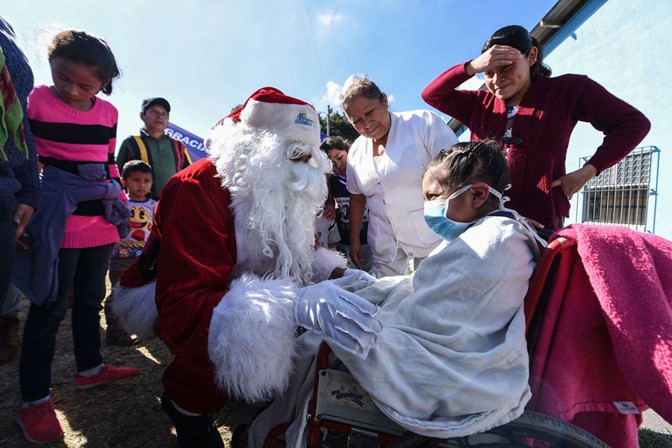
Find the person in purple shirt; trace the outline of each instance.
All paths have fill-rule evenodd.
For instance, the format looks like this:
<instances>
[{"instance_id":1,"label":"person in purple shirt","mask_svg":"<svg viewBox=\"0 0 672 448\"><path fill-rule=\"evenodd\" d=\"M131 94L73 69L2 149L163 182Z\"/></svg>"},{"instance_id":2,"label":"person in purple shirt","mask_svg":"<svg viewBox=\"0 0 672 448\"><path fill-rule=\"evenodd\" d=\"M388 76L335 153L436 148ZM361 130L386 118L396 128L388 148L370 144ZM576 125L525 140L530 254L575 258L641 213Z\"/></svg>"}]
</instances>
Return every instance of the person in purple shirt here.
<instances>
[{"instance_id":1,"label":"person in purple shirt","mask_svg":"<svg viewBox=\"0 0 672 448\"><path fill-rule=\"evenodd\" d=\"M18 333L19 321L17 315L18 308L17 293L15 289L10 287L17 243L39 202L39 185L35 147L26 112L27 98L33 87L34 78L27 59L18 46L13 28L0 15L0 68L1 72L0 87L4 101L0 113L1 130L0 137L0 255L0 326L0 365L13 359L18 354Z\"/></svg>"}]
</instances>

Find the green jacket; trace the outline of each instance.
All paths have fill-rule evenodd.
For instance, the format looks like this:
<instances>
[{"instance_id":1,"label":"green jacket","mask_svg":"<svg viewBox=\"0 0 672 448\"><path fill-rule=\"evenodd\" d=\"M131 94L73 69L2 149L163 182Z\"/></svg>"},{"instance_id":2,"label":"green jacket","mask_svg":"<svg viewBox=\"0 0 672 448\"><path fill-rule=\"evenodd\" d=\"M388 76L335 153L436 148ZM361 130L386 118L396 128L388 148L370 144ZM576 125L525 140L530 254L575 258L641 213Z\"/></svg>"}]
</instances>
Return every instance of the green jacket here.
<instances>
[{"instance_id":1,"label":"green jacket","mask_svg":"<svg viewBox=\"0 0 672 448\"><path fill-rule=\"evenodd\" d=\"M177 172L189 166L192 162L187 149L184 144L166 135L160 139L153 138L142 129L140 135L130 136L123 141L116 159L121 174L123 165L130 160L141 160L151 165L154 181L152 188L152 195L158 199L166 182Z\"/></svg>"}]
</instances>

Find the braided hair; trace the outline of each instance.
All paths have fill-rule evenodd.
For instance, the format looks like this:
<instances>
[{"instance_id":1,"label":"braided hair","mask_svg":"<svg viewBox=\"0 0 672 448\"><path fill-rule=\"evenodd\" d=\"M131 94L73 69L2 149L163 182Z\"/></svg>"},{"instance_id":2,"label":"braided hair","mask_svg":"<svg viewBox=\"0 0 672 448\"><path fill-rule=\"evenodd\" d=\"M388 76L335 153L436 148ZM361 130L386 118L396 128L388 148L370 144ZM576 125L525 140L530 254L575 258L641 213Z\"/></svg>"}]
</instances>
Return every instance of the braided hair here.
<instances>
[{"instance_id":1,"label":"braided hair","mask_svg":"<svg viewBox=\"0 0 672 448\"><path fill-rule=\"evenodd\" d=\"M425 175L435 180L447 191L453 192L465 185L477 182L484 182L502 194L509 183L510 176L501 147L497 142L490 140L480 142L464 142L458 143L447 149L441 150L439 154L431 161L426 170ZM490 199L495 199L492 195Z\"/></svg>"}]
</instances>

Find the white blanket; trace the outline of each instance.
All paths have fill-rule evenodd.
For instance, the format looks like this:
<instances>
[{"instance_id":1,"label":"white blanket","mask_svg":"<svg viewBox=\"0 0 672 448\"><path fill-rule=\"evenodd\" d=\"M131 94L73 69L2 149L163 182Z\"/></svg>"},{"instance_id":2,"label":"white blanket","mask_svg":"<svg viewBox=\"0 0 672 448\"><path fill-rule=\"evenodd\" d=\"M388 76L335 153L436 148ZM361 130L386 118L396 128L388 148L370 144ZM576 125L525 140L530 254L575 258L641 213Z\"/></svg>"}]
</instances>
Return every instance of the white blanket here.
<instances>
[{"instance_id":1,"label":"white blanket","mask_svg":"<svg viewBox=\"0 0 672 448\"><path fill-rule=\"evenodd\" d=\"M377 344L365 361L335 348L334 352L387 416L404 428L431 437L444 438L475 434L506 423L520 415L530 397L528 382L528 356L526 347L523 302L538 253L535 242L522 226L511 218L489 216L480 220L454 241L440 245L419 267L414 275L385 278L356 293L381 306L380 317L384 327ZM306 383L313 380L308 370L310 362L304 359L297 363L296 380L302 386L293 389L300 397L289 397L288 390L268 411L261 421L276 418L278 423L300 415L288 434L288 446L298 446L304 426L303 408ZM253 426L252 447L261 436ZM287 413L279 412L279 407L285 407Z\"/></svg>"}]
</instances>

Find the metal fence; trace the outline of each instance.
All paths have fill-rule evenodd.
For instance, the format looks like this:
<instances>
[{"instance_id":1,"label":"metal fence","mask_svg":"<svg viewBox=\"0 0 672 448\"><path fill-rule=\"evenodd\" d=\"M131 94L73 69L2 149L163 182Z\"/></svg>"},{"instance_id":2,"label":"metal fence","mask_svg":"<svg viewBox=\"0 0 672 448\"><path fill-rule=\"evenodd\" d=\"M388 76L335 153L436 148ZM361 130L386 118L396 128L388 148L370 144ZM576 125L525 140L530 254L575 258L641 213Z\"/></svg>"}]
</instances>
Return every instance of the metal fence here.
<instances>
[{"instance_id":1,"label":"metal fence","mask_svg":"<svg viewBox=\"0 0 672 448\"><path fill-rule=\"evenodd\" d=\"M658 160L659 149L654 146L649 146L636 149L617 164L607 169L589 181L583 188L583 202L581 222L592 224L617 224L624 225L640 231L652 231L653 223L647 224L651 204L649 198L657 195L656 188L652 188L652 181L655 177L654 187L657 185ZM580 161L582 165L589 161L589 157L582 157Z\"/></svg>"}]
</instances>

